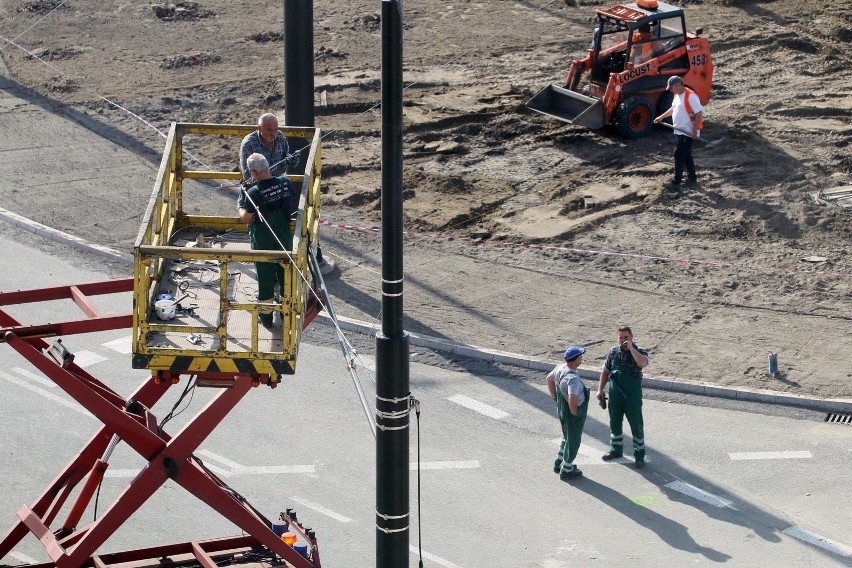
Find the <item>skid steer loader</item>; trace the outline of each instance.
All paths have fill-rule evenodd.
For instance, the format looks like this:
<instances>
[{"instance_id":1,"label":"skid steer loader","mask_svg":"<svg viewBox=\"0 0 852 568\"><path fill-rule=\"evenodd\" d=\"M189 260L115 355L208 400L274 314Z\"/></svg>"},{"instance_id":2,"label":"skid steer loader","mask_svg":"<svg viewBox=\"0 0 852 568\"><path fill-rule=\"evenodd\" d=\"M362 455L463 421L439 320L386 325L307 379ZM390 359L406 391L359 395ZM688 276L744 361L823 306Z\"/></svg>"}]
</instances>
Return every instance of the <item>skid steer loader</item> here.
<instances>
[{"instance_id":1,"label":"skid steer loader","mask_svg":"<svg viewBox=\"0 0 852 568\"><path fill-rule=\"evenodd\" d=\"M681 76L686 86L696 92L703 105L709 101L713 71L709 41L701 36L701 28L695 34L687 33L684 10L655 0L639 0L635 3L598 10L592 45L586 58L573 60L564 85L551 84L528 101L527 107L548 116L592 129L613 125L627 138L640 138L650 133L654 117L671 107L672 95L666 89L667 79L673 75Z\"/></svg>"}]
</instances>

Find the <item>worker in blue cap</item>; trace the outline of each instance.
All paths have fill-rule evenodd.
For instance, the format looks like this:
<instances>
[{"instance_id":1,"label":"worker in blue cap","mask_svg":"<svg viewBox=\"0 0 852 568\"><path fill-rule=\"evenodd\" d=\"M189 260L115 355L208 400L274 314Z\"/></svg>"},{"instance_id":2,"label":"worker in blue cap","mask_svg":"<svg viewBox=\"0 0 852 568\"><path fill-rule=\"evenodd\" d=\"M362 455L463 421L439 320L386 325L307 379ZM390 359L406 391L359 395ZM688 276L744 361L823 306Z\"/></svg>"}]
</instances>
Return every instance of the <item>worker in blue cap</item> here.
<instances>
[{"instance_id":1,"label":"worker in blue cap","mask_svg":"<svg viewBox=\"0 0 852 568\"><path fill-rule=\"evenodd\" d=\"M560 479L564 481L582 476L582 472L574 464L580 445L588 408L589 390L583 383L577 371L582 362L585 348L574 346L567 348L564 354L565 362L558 365L546 376L549 393L556 403L563 434L559 452L554 464L554 472L560 473Z\"/></svg>"}]
</instances>

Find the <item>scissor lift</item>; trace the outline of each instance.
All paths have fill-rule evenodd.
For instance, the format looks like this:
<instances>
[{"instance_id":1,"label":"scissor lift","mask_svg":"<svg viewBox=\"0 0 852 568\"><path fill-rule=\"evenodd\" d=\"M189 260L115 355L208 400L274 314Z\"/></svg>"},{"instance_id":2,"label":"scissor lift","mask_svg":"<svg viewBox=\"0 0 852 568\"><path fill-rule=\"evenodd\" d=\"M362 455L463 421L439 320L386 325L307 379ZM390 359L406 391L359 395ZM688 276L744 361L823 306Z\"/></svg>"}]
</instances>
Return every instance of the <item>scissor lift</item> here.
<instances>
[{"instance_id":1,"label":"scissor lift","mask_svg":"<svg viewBox=\"0 0 852 568\"><path fill-rule=\"evenodd\" d=\"M252 251L243 224L234 216L195 216L185 213L184 179L240 180L241 173L185 169L183 159L184 136L233 136L236 146L255 126L172 123L154 188L134 249L134 278L79 285L0 293L0 337L104 424L33 504L19 508L18 519L0 542L0 563L29 532L38 537L52 561L38 566L62 568L101 567L114 565L159 566L166 564L199 564L207 568L231 564L320 568L315 532L300 523L291 508L272 521L239 498L192 453L251 389L262 384L275 388L282 374L294 374L301 332L323 307L313 278L321 279L314 254L318 235L320 196L320 136L316 128L289 128L282 131L289 140L304 139L307 159L303 174L287 176L302 188L291 251ZM244 536L186 543L108 554L95 554L104 542L170 478L242 529ZM79 367L59 338L49 344L46 338L122 328L132 325L133 367L150 369L151 375L127 399ZM110 455L119 442L124 442L148 462L98 519L82 527L79 523L109 465ZM197 385L221 389L177 434L169 435L151 409L181 376L191 376ZM21 324L4 309L6 305L72 299L85 317L50 323ZM285 281L278 300L262 304L256 301L253 262L282 263ZM133 292L133 313L116 316L101 314L91 296ZM280 323L269 328L258 325L258 312L274 310ZM157 297L172 297L175 317L156 311Z\"/></svg>"}]
</instances>

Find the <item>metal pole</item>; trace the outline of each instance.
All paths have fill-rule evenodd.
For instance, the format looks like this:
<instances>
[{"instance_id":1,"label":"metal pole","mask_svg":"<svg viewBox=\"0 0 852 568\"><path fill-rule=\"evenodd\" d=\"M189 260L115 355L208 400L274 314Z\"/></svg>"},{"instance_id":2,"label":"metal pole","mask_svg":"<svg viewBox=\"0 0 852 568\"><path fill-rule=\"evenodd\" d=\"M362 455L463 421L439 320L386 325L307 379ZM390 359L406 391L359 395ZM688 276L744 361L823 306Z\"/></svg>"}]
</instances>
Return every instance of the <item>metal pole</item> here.
<instances>
[{"instance_id":1,"label":"metal pole","mask_svg":"<svg viewBox=\"0 0 852 568\"><path fill-rule=\"evenodd\" d=\"M381 14L382 38L382 329L376 339L376 519L377 527L376 538L377 568L407 568L409 564L409 357L408 335L403 328L403 205L402 168L403 161L402 132L402 6L398 0L383 0Z\"/></svg>"},{"instance_id":2,"label":"metal pole","mask_svg":"<svg viewBox=\"0 0 852 568\"><path fill-rule=\"evenodd\" d=\"M314 87L313 0L284 0L284 25L285 125L315 127ZM334 268L334 264L323 257L321 249L317 243L316 254L321 274L330 275ZM308 146L309 140L301 138L288 139L290 152L295 153ZM299 163L293 169L288 169L288 173L303 173L307 164L308 152L302 151L299 155ZM301 190L301 184L297 184L297 189Z\"/></svg>"},{"instance_id":3,"label":"metal pole","mask_svg":"<svg viewBox=\"0 0 852 568\"><path fill-rule=\"evenodd\" d=\"M314 90L313 47L313 0L284 0L284 22L285 124L292 126L314 127L314 103L313 94ZM309 142L298 139L302 147ZM291 152L301 147L291 147ZM306 161L306 154L301 162Z\"/></svg>"}]
</instances>

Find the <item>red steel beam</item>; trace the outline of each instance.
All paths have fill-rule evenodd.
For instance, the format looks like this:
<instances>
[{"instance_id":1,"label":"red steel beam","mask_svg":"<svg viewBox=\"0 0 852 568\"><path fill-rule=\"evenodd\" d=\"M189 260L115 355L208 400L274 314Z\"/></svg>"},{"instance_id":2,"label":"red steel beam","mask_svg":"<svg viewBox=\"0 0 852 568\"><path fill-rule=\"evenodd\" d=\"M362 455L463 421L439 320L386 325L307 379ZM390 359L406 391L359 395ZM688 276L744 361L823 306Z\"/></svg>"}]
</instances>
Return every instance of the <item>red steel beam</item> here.
<instances>
[{"instance_id":1,"label":"red steel beam","mask_svg":"<svg viewBox=\"0 0 852 568\"><path fill-rule=\"evenodd\" d=\"M74 299L70 288L76 288L81 294L88 296L130 292L134 291L134 277L122 279L116 279L98 282L73 285L67 285L45 288L0 292L0 306L5 305L32 303L63 299Z\"/></svg>"},{"instance_id":2,"label":"red steel beam","mask_svg":"<svg viewBox=\"0 0 852 568\"><path fill-rule=\"evenodd\" d=\"M50 525L62 507L71 491L86 475L91 469L93 465L103 454L113 435L112 430L105 425L98 431L38 498L28 508L40 518L45 525ZM136 400L146 407L152 407L165 393L172 383L156 383L148 379L131 395L128 400ZM0 558L5 557L26 535L28 530L22 521L15 523L0 542Z\"/></svg>"},{"instance_id":3,"label":"red steel beam","mask_svg":"<svg viewBox=\"0 0 852 568\"><path fill-rule=\"evenodd\" d=\"M35 325L22 325L0 310L0 343L6 332L10 331L23 338L35 338L77 334L132 327L132 313L115 316L104 316L89 300L89 296L130 292L134 291L134 278L126 278L76 285L67 285L45 288L0 292L0 306L27 304L66 299L72 300L87 317L82 319Z\"/></svg>"},{"instance_id":4,"label":"red steel beam","mask_svg":"<svg viewBox=\"0 0 852 568\"><path fill-rule=\"evenodd\" d=\"M56 561L56 568L77 568L87 559L135 512L170 478L179 480L183 472L194 469L190 464L190 456L197 448L251 388L250 377L240 377L232 388L220 391L189 423L154 455L144 456L150 462L131 482L99 519L81 530L87 533L81 539L72 541L74 546L65 549L65 555ZM218 487L219 499L232 498L222 487ZM278 540L270 527L264 527L271 537ZM132 446L132 440L125 440ZM313 568L309 563L305 568Z\"/></svg>"}]
</instances>

